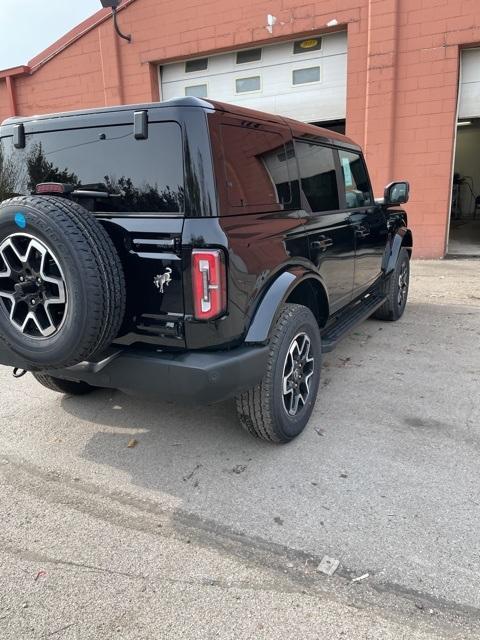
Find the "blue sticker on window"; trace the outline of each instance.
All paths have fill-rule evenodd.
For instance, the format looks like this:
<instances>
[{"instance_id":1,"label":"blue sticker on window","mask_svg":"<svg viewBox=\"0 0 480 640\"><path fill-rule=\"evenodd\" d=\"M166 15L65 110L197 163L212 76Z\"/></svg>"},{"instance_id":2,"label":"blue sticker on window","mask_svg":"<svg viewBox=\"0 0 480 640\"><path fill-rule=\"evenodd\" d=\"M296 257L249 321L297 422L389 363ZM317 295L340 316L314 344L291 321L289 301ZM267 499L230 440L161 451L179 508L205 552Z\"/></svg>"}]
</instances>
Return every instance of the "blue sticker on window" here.
<instances>
[{"instance_id":1,"label":"blue sticker on window","mask_svg":"<svg viewBox=\"0 0 480 640\"><path fill-rule=\"evenodd\" d=\"M27 225L26 218L24 214L20 212L17 212L14 218L15 222L21 229L25 229Z\"/></svg>"}]
</instances>

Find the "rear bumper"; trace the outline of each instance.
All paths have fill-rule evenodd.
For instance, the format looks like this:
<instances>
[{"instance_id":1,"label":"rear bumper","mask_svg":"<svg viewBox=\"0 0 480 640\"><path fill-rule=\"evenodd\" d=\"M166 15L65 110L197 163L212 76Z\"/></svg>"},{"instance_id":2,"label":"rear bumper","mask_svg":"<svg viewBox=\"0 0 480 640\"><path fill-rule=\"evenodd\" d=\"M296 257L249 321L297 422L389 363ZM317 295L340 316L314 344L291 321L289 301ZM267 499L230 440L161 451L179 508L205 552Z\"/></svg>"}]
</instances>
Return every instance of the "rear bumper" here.
<instances>
[{"instance_id":1,"label":"rear bumper","mask_svg":"<svg viewBox=\"0 0 480 640\"><path fill-rule=\"evenodd\" d=\"M157 398L198 402L217 402L233 396L239 392L244 391L260 382L265 370L268 356L268 346L242 346L228 351L173 353L157 352L153 353L137 350L127 350L119 351L96 363L85 362L66 369L54 370L44 372L57 377L77 381L83 381L94 386L118 389L133 393L151 395Z\"/></svg>"}]
</instances>

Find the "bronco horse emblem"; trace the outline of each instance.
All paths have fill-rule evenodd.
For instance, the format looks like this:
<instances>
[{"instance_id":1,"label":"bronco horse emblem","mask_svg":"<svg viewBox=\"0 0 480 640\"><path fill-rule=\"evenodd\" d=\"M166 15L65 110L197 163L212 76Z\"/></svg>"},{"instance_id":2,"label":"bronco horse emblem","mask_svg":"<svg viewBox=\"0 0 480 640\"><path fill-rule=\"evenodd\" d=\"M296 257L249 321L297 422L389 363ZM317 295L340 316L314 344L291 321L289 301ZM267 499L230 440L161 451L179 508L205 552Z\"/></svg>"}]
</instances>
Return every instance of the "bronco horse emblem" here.
<instances>
[{"instance_id":1,"label":"bronco horse emblem","mask_svg":"<svg viewBox=\"0 0 480 640\"><path fill-rule=\"evenodd\" d=\"M169 285L172 280L171 274L173 270L169 267L167 267L164 273L160 275L156 275L154 278L154 284L158 289L160 293L164 293L164 287Z\"/></svg>"}]
</instances>

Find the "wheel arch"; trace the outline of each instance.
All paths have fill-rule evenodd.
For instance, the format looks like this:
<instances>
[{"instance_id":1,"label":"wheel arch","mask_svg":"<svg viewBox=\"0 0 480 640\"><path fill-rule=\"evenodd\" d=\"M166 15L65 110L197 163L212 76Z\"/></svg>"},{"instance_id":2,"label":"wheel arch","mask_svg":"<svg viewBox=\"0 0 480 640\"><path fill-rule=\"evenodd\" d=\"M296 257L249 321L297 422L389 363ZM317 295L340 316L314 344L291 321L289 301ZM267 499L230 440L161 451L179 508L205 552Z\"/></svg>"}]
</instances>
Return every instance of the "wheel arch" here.
<instances>
[{"instance_id":1,"label":"wheel arch","mask_svg":"<svg viewBox=\"0 0 480 640\"><path fill-rule=\"evenodd\" d=\"M395 268L401 248L406 248L411 258L413 247L413 236L411 230L406 227L401 227L396 230L394 237L390 241L389 248L385 253L382 267L385 275L390 274Z\"/></svg>"},{"instance_id":2,"label":"wheel arch","mask_svg":"<svg viewBox=\"0 0 480 640\"><path fill-rule=\"evenodd\" d=\"M310 309L314 315L320 327L325 325L329 316L329 299L326 287L319 275L300 267L283 271L271 284L264 295L253 316L245 339L246 343L267 343L272 329L284 303L294 303L303 305Z\"/></svg>"}]
</instances>

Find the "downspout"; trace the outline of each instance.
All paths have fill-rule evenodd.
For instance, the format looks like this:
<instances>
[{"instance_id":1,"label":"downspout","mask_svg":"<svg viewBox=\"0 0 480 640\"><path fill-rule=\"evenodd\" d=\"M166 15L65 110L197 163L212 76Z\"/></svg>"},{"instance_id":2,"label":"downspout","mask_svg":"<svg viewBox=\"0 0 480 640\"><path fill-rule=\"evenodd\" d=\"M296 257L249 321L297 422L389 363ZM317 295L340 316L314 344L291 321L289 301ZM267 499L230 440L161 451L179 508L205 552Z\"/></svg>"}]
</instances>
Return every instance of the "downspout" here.
<instances>
[{"instance_id":1,"label":"downspout","mask_svg":"<svg viewBox=\"0 0 480 640\"><path fill-rule=\"evenodd\" d=\"M396 124L398 93L398 77L399 47L400 15L400 0L395 0L395 26L394 45L393 68L393 85L391 111L390 147L388 171L389 180L395 180L395 159L396 155L395 150L397 122Z\"/></svg>"},{"instance_id":2,"label":"downspout","mask_svg":"<svg viewBox=\"0 0 480 640\"><path fill-rule=\"evenodd\" d=\"M10 115L13 116L19 115L17 113L15 90L14 77L8 74L5 78L8 98Z\"/></svg>"}]
</instances>

